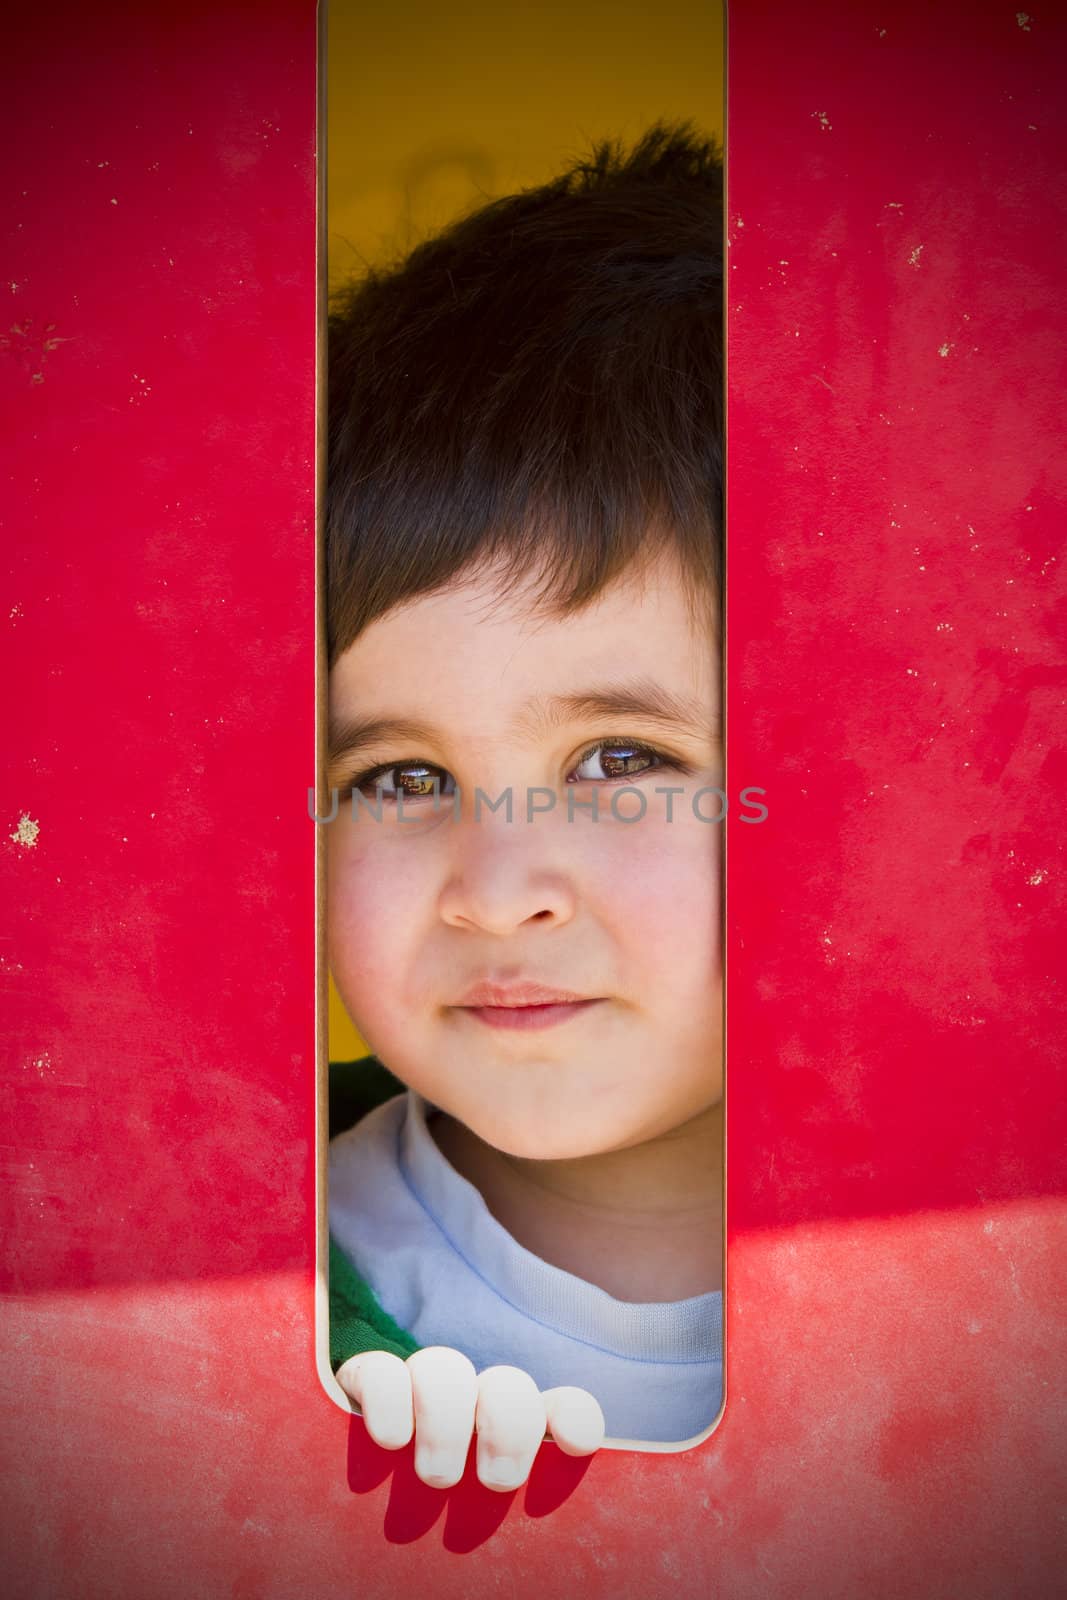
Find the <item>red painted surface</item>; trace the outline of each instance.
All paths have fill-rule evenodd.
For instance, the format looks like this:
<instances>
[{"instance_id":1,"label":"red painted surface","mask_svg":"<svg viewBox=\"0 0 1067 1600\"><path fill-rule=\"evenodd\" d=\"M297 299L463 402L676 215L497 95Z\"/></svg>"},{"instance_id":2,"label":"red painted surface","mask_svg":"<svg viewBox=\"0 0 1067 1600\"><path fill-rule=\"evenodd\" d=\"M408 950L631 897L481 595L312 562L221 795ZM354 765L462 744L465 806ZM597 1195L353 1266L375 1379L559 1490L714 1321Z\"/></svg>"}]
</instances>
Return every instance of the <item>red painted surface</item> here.
<instances>
[{"instance_id":1,"label":"red painted surface","mask_svg":"<svg viewBox=\"0 0 1067 1600\"><path fill-rule=\"evenodd\" d=\"M5 46L2 406L6 753L0 862L5 1197L4 1532L9 1593L29 1597L513 1595L1048 1596L1065 1557L1063 998L1064 563L1063 20L989 5L886 6L735 0L730 19L729 787L764 784L771 819L728 829L729 1268L727 1416L715 1437L682 1456L602 1453L587 1468L546 1449L527 1490L501 1498L468 1483L443 1497L375 1448L319 1390L313 1368L313 830L304 809L313 753L314 6L279 0L254 7L45 8Z\"/></svg>"}]
</instances>

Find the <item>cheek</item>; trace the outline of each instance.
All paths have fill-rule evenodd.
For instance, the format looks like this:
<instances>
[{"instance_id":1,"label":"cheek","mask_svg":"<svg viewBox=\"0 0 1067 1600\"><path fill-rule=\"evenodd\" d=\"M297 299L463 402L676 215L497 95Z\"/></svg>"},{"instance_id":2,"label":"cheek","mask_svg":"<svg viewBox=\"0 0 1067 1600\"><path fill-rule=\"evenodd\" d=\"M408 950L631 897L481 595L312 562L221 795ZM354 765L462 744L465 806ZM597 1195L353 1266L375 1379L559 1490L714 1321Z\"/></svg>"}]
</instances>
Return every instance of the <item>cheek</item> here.
<instances>
[{"instance_id":1,"label":"cheek","mask_svg":"<svg viewBox=\"0 0 1067 1600\"><path fill-rule=\"evenodd\" d=\"M705 991L721 968L721 828L689 818L669 823L657 818L648 825L634 824L626 835L616 826L599 865L600 893L611 907L610 919L619 941L625 945L636 968L660 985L665 996L679 997Z\"/></svg>"},{"instance_id":2,"label":"cheek","mask_svg":"<svg viewBox=\"0 0 1067 1600\"><path fill-rule=\"evenodd\" d=\"M408 968L407 954L423 920L420 915L420 880L408 872L398 852L357 849L342 837L329 849L327 875L327 932L329 964L342 997L357 1023L361 1017L394 1005L403 972Z\"/></svg>"}]
</instances>

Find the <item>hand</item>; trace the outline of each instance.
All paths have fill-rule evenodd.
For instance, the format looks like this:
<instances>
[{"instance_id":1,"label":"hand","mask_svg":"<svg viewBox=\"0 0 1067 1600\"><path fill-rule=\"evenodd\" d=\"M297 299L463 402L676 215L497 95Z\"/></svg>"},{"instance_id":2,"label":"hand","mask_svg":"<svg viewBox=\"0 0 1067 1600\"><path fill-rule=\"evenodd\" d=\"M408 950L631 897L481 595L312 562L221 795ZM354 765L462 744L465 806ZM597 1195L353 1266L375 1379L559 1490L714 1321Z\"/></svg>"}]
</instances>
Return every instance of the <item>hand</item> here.
<instances>
[{"instance_id":1,"label":"hand","mask_svg":"<svg viewBox=\"0 0 1067 1600\"><path fill-rule=\"evenodd\" d=\"M385 1351L366 1352L350 1358L336 1371L339 1384L360 1408L368 1433L383 1449L403 1449L415 1434L415 1471L422 1481L437 1488L452 1488L463 1476L472 1430L477 1430L477 1476L485 1487L504 1492L514 1490L526 1481L547 1427L553 1440L567 1455L592 1455L604 1441L605 1425L602 1411L594 1396L578 1387L562 1386L540 1392L530 1375L513 1366L497 1365L477 1374L469 1358L454 1349L437 1346L420 1349L406 1360Z\"/></svg>"}]
</instances>

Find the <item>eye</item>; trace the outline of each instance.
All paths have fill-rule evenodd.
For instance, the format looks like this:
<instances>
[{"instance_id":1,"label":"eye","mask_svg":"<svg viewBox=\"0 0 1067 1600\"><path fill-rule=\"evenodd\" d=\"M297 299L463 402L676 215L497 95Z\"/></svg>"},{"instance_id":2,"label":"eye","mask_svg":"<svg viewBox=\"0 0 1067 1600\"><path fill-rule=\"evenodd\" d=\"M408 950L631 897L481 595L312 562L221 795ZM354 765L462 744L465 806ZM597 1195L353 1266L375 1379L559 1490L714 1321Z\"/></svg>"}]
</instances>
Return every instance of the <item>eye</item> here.
<instances>
[{"instance_id":1,"label":"eye","mask_svg":"<svg viewBox=\"0 0 1067 1600\"><path fill-rule=\"evenodd\" d=\"M577 775L573 781L608 781L636 776L648 770L666 767L676 767L680 764L651 747L636 741L617 739L601 741L584 752L575 770ZM582 768L593 769L582 772Z\"/></svg>"},{"instance_id":2,"label":"eye","mask_svg":"<svg viewBox=\"0 0 1067 1600\"><path fill-rule=\"evenodd\" d=\"M440 799L451 795L454 779L442 768L416 760L380 765L354 777L345 788L346 797L353 790L365 795L368 800L376 801L379 791L384 802L394 802L401 796L405 805L422 799L433 800L435 782Z\"/></svg>"}]
</instances>

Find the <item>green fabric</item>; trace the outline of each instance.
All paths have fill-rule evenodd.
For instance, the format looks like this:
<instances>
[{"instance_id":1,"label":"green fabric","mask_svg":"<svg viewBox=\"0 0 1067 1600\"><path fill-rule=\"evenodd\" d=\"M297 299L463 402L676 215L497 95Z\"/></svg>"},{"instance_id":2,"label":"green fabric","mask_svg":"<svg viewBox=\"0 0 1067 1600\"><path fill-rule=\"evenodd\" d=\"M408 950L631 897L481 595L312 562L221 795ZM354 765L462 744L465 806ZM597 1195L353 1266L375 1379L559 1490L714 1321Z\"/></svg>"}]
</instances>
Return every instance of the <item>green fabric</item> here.
<instances>
[{"instance_id":1,"label":"green fabric","mask_svg":"<svg viewBox=\"0 0 1067 1600\"><path fill-rule=\"evenodd\" d=\"M404 1359L422 1347L382 1309L369 1287L331 1235L329 1255L330 1367L335 1370L353 1355L372 1350L385 1350ZM404 1085L373 1055L355 1061L329 1063L329 1138L356 1124L365 1113L404 1090Z\"/></svg>"},{"instance_id":2,"label":"green fabric","mask_svg":"<svg viewBox=\"0 0 1067 1600\"><path fill-rule=\"evenodd\" d=\"M329 1260L330 1342L330 1366L335 1372L340 1365L354 1355L371 1350L386 1350L405 1359L421 1347L388 1316L335 1241L331 1236Z\"/></svg>"}]
</instances>

